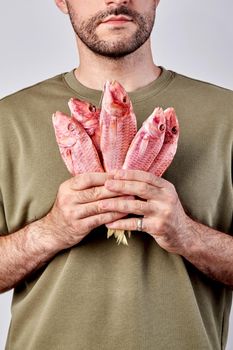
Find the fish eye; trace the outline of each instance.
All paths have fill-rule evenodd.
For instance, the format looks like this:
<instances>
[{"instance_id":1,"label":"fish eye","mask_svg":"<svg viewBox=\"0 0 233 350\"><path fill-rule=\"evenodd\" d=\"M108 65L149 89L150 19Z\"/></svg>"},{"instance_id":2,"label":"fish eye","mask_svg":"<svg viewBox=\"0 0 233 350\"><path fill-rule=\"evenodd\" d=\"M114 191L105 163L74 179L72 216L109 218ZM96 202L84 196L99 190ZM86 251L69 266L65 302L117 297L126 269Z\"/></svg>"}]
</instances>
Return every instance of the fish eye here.
<instances>
[{"instance_id":1,"label":"fish eye","mask_svg":"<svg viewBox=\"0 0 233 350\"><path fill-rule=\"evenodd\" d=\"M161 131L164 131L165 129L165 125L163 124L162 123L159 127L160 132Z\"/></svg>"},{"instance_id":2,"label":"fish eye","mask_svg":"<svg viewBox=\"0 0 233 350\"><path fill-rule=\"evenodd\" d=\"M67 127L68 130L70 131L74 131L75 129L75 127L73 123L69 123Z\"/></svg>"},{"instance_id":3,"label":"fish eye","mask_svg":"<svg viewBox=\"0 0 233 350\"><path fill-rule=\"evenodd\" d=\"M127 97L125 95L122 100L124 104L125 103L127 102Z\"/></svg>"},{"instance_id":4,"label":"fish eye","mask_svg":"<svg viewBox=\"0 0 233 350\"><path fill-rule=\"evenodd\" d=\"M171 130L173 134L177 134L177 128L174 126Z\"/></svg>"},{"instance_id":5,"label":"fish eye","mask_svg":"<svg viewBox=\"0 0 233 350\"><path fill-rule=\"evenodd\" d=\"M89 111L92 112L96 112L96 107L94 105L90 104L89 107Z\"/></svg>"}]
</instances>

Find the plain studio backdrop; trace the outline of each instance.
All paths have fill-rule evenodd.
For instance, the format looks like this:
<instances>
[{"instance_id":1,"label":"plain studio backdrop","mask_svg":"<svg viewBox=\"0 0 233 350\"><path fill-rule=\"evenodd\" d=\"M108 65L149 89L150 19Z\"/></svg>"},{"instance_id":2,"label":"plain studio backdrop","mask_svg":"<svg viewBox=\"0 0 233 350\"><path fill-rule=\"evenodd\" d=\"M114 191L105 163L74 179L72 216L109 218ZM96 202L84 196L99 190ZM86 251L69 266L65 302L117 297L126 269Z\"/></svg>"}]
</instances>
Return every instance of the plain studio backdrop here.
<instances>
[{"instance_id":1,"label":"plain studio backdrop","mask_svg":"<svg viewBox=\"0 0 233 350\"><path fill-rule=\"evenodd\" d=\"M232 22L233 4L232 0L194 0L161 0L157 13L155 28L153 34L153 50L155 62L160 65L186 75L231 89L233 89L233 26ZM76 49L73 32L67 16L60 13L52 0L48 1L23 0L19 1L10 0L6 1L1 0L0 29L1 54L0 75L0 97L3 97L15 91L65 71L69 71L78 64ZM10 306L12 291L0 295L0 350L3 350L10 319ZM227 350L233 349L233 333L231 324Z\"/></svg>"}]
</instances>

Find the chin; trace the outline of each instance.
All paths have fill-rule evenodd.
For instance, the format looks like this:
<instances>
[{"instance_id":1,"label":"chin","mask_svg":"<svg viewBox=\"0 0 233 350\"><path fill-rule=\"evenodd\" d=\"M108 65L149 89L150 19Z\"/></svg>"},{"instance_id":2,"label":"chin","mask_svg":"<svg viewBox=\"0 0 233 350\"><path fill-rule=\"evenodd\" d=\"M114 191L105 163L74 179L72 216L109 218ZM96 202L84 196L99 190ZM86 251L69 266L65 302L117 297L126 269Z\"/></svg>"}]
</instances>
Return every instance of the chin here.
<instances>
[{"instance_id":1,"label":"chin","mask_svg":"<svg viewBox=\"0 0 233 350\"><path fill-rule=\"evenodd\" d=\"M102 38L105 39L110 38L114 38L115 36L128 37L134 35L135 33L136 32L127 30L129 31L124 30L121 28L114 28L107 30L102 33ZM101 37L101 35L98 36Z\"/></svg>"}]
</instances>

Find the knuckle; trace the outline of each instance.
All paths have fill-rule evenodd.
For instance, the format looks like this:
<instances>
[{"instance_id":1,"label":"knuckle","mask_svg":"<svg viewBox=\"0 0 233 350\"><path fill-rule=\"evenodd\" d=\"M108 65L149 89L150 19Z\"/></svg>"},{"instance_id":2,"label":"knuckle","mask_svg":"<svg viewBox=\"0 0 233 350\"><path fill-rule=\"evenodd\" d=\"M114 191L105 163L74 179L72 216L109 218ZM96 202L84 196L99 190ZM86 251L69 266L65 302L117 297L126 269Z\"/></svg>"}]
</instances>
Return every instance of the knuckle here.
<instances>
[{"instance_id":1,"label":"knuckle","mask_svg":"<svg viewBox=\"0 0 233 350\"><path fill-rule=\"evenodd\" d=\"M93 181L93 175L94 174L86 172L88 173L82 173L75 175L71 180L70 178L72 188L77 189L79 189L80 187L84 188L83 187L87 188L87 187L91 186L91 185Z\"/></svg>"},{"instance_id":2,"label":"knuckle","mask_svg":"<svg viewBox=\"0 0 233 350\"><path fill-rule=\"evenodd\" d=\"M144 196L148 194L149 190L149 185L146 183L142 185L139 190L139 194L142 196Z\"/></svg>"},{"instance_id":3,"label":"knuckle","mask_svg":"<svg viewBox=\"0 0 233 350\"><path fill-rule=\"evenodd\" d=\"M146 205L145 209L149 212L153 212L154 210L154 202L150 200L149 199L146 203Z\"/></svg>"},{"instance_id":4,"label":"knuckle","mask_svg":"<svg viewBox=\"0 0 233 350\"><path fill-rule=\"evenodd\" d=\"M148 173L148 181L153 184L154 184L155 180L155 175L152 173Z\"/></svg>"},{"instance_id":5,"label":"knuckle","mask_svg":"<svg viewBox=\"0 0 233 350\"><path fill-rule=\"evenodd\" d=\"M89 202L97 199L100 197L100 191L98 187L95 187L85 190L84 189L81 193L81 200L85 202Z\"/></svg>"},{"instance_id":6,"label":"knuckle","mask_svg":"<svg viewBox=\"0 0 233 350\"><path fill-rule=\"evenodd\" d=\"M129 206L128 205L126 201L122 201L122 202L118 200L118 204L120 205L118 205L121 210L121 207L123 211L127 211Z\"/></svg>"},{"instance_id":7,"label":"knuckle","mask_svg":"<svg viewBox=\"0 0 233 350\"><path fill-rule=\"evenodd\" d=\"M90 192L91 192L90 195L92 198L93 199L98 199L100 196L100 189L97 187L93 187Z\"/></svg>"},{"instance_id":8,"label":"knuckle","mask_svg":"<svg viewBox=\"0 0 233 350\"><path fill-rule=\"evenodd\" d=\"M104 210L101 205L102 202L103 204L103 201L98 201L96 204L95 210L96 214L100 214L104 212Z\"/></svg>"},{"instance_id":9,"label":"knuckle","mask_svg":"<svg viewBox=\"0 0 233 350\"><path fill-rule=\"evenodd\" d=\"M168 205L172 206L176 204L177 202L177 197L173 195L175 194L170 192L167 196L167 201Z\"/></svg>"},{"instance_id":10,"label":"knuckle","mask_svg":"<svg viewBox=\"0 0 233 350\"><path fill-rule=\"evenodd\" d=\"M101 219L99 215L98 217L96 217L92 218L92 219L89 224L89 229L92 229L101 225Z\"/></svg>"},{"instance_id":11,"label":"knuckle","mask_svg":"<svg viewBox=\"0 0 233 350\"><path fill-rule=\"evenodd\" d=\"M69 180L67 181L70 181L71 185L71 187L77 188L76 187L80 184L81 178L81 174L78 174L76 175Z\"/></svg>"},{"instance_id":12,"label":"knuckle","mask_svg":"<svg viewBox=\"0 0 233 350\"><path fill-rule=\"evenodd\" d=\"M67 220L71 221L71 214L70 209L66 206L64 206L62 210L63 214L63 217Z\"/></svg>"},{"instance_id":13,"label":"knuckle","mask_svg":"<svg viewBox=\"0 0 233 350\"><path fill-rule=\"evenodd\" d=\"M143 211L145 208L145 203L142 201L137 200L136 202L135 200L135 209L138 211Z\"/></svg>"},{"instance_id":14,"label":"knuckle","mask_svg":"<svg viewBox=\"0 0 233 350\"><path fill-rule=\"evenodd\" d=\"M91 196L90 195L90 191L84 190L83 191L79 191L81 192L75 196L78 198L76 199L80 201L80 203L84 203L89 201Z\"/></svg>"},{"instance_id":15,"label":"knuckle","mask_svg":"<svg viewBox=\"0 0 233 350\"><path fill-rule=\"evenodd\" d=\"M59 189L55 202L55 206L60 209L66 208L70 202L70 199L68 195L64 193L62 189L60 191Z\"/></svg>"},{"instance_id":16,"label":"knuckle","mask_svg":"<svg viewBox=\"0 0 233 350\"><path fill-rule=\"evenodd\" d=\"M92 200L93 198L93 194L92 196L93 191L91 190L83 190L81 193L81 200L84 202L88 202Z\"/></svg>"},{"instance_id":17,"label":"knuckle","mask_svg":"<svg viewBox=\"0 0 233 350\"><path fill-rule=\"evenodd\" d=\"M66 191L67 191L68 185L68 181L64 181L66 182L61 183L58 190L58 194L63 193Z\"/></svg>"},{"instance_id":18,"label":"knuckle","mask_svg":"<svg viewBox=\"0 0 233 350\"><path fill-rule=\"evenodd\" d=\"M149 222L148 220L147 227L147 232L151 234L151 235L155 235L157 236L161 235L162 230L163 230L162 226L163 226L161 222L156 222L155 224L151 219Z\"/></svg>"},{"instance_id":19,"label":"knuckle","mask_svg":"<svg viewBox=\"0 0 233 350\"><path fill-rule=\"evenodd\" d=\"M95 224L95 220L91 220L93 221L89 221L86 223L86 227L85 227L87 231L91 231L92 229L96 227Z\"/></svg>"},{"instance_id":20,"label":"knuckle","mask_svg":"<svg viewBox=\"0 0 233 350\"><path fill-rule=\"evenodd\" d=\"M176 193L176 191L175 187L172 183L168 183L168 189L169 189L171 193Z\"/></svg>"},{"instance_id":21,"label":"knuckle","mask_svg":"<svg viewBox=\"0 0 233 350\"><path fill-rule=\"evenodd\" d=\"M170 208L165 208L163 211L163 217L165 220L165 221L169 219L170 219L171 215L172 217L172 212Z\"/></svg>"}]
</instances>

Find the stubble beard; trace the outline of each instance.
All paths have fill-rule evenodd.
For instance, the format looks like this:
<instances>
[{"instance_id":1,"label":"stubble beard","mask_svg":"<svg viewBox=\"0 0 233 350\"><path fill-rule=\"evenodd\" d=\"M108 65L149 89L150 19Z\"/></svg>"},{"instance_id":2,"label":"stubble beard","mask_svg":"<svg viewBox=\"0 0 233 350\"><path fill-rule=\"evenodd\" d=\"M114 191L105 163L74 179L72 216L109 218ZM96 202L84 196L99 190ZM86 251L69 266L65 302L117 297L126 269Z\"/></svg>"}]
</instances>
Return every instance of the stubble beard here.
<instances>
[{"instance_id":1,"label":"stubble beard","mask_svg":"<svg viewBox=\"0 0 233 350\"><path fill-rule=\"evenodd\" d=\"M67 2L70 20L76 34L83 44L96 54L111 59L119 59L128 55L134 52L142 46L149 38L152 31L155 19L155 10L154 6L147 14L142 15L135 11L127 8L126 6L121 6L117 8L104 11L100 11L94 16L86 20L81 21L75 14L71 5ZM108 15L126 15L132 18L133 21L136 26L136 29L133 34L125 39L120 35L120 39L114 39L111 41L101 40L96 32L98 26ZM117 27L112 30L122 30Z\"/></svg>"}]
</instances>

